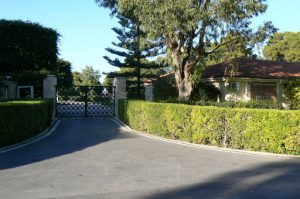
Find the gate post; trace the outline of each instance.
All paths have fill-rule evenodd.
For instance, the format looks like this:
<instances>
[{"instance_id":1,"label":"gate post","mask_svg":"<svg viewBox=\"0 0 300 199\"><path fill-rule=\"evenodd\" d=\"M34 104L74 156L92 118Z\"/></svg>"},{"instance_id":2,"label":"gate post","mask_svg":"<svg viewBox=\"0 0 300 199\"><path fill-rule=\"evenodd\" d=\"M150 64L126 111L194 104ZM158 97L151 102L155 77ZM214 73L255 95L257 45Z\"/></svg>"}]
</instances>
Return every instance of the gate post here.
<instances>
[{"instance_id":1,"label":"gate post","mask_svg":"<svg viewBox=\"0 0 300 199\"><path fill-rule=\"evenodd\" d=\"M43 98L46 99L53 99L53 108L52 119L54 118L56 110L56 102L55 104L56 98L56 91L57 79L56 77L52 75L48 75L43 81Z\"/></svg>"},{"instance_id":2,"label":"gate post","mask_svg":"<svg viewBox=\"0 0 300 199\"><path fill-rule=\"evenodd\" d=\"M151 79L150 81L148 81L144 83L145 89L145 100L148 101L153 101L153 87Z\"/></svg>"},{"instance_id":3,"label":"gate post","mask_svg":"<svg viewBox=\"0 0 300 199\"><path fill-rule=\"evenodd\" d=\"M56 95L56 88L55 88L57 84L57 79L56 77L52 75L48 75L43 81L43 98L50 99L55 99Z\"/></svg>"},{"instance_id":4,"label":"gate post","mask_svg":"<svg viewBox=\"0 0 300 199\"><path fill-rule=\"evenodd\" d=\"M121 99L126 99L126 78L124 77L116 77L115 79L114 77L113 85L115 88L115 114L118 118L119 115L118 114L118 101Z\"/></svg>"}]
</instances>

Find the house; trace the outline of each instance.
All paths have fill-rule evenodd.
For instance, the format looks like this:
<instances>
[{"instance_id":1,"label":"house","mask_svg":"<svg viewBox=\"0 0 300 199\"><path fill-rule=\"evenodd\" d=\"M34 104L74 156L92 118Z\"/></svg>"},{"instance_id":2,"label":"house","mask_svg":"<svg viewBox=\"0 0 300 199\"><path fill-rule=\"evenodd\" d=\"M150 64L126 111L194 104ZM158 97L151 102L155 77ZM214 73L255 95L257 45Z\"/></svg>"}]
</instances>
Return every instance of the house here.
<instances>
[{"instance_id":1,"label":"house","mask_svg":"<svg viewBox=\"0 0 300 199\"><path fill-rule=\"evenodd\" d=\"M221 101L238 100L244 101L255 100L270 100L284 103L285 99L284 92L287 82L296 78L300 78L300 63L281 62L265 60L245 59L233 59L235 60L227 61L207 67L202 74L201 78L203 82L210 83L219 88L221 93L220 98Z\"/></svg>"}]
</instances>

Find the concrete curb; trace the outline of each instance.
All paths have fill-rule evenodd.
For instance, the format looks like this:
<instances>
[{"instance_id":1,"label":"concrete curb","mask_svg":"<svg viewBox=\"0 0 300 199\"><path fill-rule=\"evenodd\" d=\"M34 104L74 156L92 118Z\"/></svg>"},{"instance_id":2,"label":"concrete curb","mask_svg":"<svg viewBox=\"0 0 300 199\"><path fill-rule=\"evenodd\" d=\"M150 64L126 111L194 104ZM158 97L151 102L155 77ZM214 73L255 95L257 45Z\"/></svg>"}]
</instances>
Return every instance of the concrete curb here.
<instances>
[{"instance_id":1,"label":"concrete curb","mask_svg":"<svg viewBox=\"0 0 300 199\"><path fill-rule=\"evenodd\" d=\"M223 152L240 154L252 156L260 156L275 157L287 159L300 159L300 156L294 155L277 154L268 152L260 152L254 151L242 150L226 148L211 146L200 144L196 144L182 141L178 140L174 140L160 137L143 132L137 131L133 129L121 121L117 118L111 118L114 122L125 130L129 131L131 133L136 134L153 139L159 140L162 141L181 145L189 147L198 148L207 150Z\"/></svg>"},{"instance_id":2,"label":"concrete curb","mask_svg":"<svg viewBox=\"0 0 300 199\"><path fill-rule=\"evenodd\" d=\"M60 120L56 119L53 121L52 121L49 127L41 133L39 134L34 137L28 139L19 143L5 147L0 148L0 154L14 150L24 147L39 141L47 137L53 133L59 124L60 122Z\"/></svg>"}]
</instances>

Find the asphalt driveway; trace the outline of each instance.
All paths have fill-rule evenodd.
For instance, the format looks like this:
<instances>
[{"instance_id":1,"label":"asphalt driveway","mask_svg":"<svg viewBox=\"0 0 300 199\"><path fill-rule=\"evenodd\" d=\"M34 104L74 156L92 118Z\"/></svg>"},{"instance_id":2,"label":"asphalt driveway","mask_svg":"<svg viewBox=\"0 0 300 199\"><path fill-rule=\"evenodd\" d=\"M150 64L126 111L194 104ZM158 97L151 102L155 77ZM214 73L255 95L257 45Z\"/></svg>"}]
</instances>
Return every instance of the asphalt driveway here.
<instances>
[{"instance_id":1,"label":"asphalt driveway","mask_svg":"<svg viewBox=\"0 0 300 199\"><path fill-rule=\"evenodd\" d=\"M300 198L300 159L294 159L257 155L249 155L215 151L185 146L153 139L135 134L121 128L110 119L88 119L63 119L53 134L44 139L23 148L0 154L0 199L19 198L23 199L48 198L74 198L78 199L95 198L141 198L145 199L168 198L198 198L220 198L224 199L237 198L273 198Z\"/></svg>"}]
</instances>

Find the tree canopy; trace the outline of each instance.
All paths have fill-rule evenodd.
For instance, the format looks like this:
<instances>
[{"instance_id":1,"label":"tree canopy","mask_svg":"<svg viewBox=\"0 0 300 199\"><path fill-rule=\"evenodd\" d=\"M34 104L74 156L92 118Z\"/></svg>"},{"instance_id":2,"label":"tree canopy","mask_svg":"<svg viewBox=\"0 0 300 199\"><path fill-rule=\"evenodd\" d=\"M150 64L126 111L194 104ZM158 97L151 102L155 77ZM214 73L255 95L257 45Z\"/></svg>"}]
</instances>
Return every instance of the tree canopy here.
<instances>
[{"instance_id":1,"label":"tree canopy","mask_svg":"<svg viewBox=\"0 0 300 199\"><path fill-rule=\"evenodd\" d=\"M57 81L58 85L57 85L59 89L68 89L72 87L73 83L73 78L71 69L71 64L70 62L63 59L58 59L57 62L57 72L56 70Z\"/></svg>"},{"instance_id":2,"label":"tree canopy","mask_svg":"<svg viewBox=\"0 0 300 199\"><path fill-rule=\"evenodd\" d=\"M237 33L238 34L229 34L225 36L227 37L222 38L222 41L221 41L216 44L212 44L209 48L211 50L215 48L219 45L220 42L225 42L226 44L220 47L218 47L220 48L214 52L216 53L209 54L207 58L207 65L210 65L220 63L224 61L233 59L238 58L252 58L258 56L253 53L254 44L253 44L246 40L248 39L241 36L241 35ZM230 41L231 40L235 40L234 42L230 42L226 43L226 41Z\"/></svg>"},{"instance_id":3,"label":"tree canopy","mask_svg":"<svg viewBox=\"0 0 300 199\"><path fill-rule=\"evenodd\" d=\"M256 16L265 12L267 8L266 0L170 0L155 1L151 0L118 0L118 11L124 15L132 14L138 19L141 24L142 29L146 32L149 39L163 41L172 60L172 63L175 67L175 76L180 99L188 99L195 85L195 79L193 75L199 76L198 73L201 68L205 67L205 58L214 53L223 46L236 41L236 36L226 40L222 40L229 34L234 35L239 34L245 41L252 42L262 42L268 38L276 30L269 21L255 31L251 27L251 19Z\"/></svg>"},{"instance_id":4,"label":"tree canopy","mask_svg":"<svg viewBox=\"0 0 300 199\"><path fill-rule=\"evenodd\" d=\"M101 85L99 80L101 75L99 71L94 69L92 66L87 66L83 69L82 69L81 73L76 71L74 72L73 73L73 84L77 86L99 86Z\"/></svg>"},{"instance_id":5,"label":"tree canopy","mask_svg":"<svg viewBox=\"0 0 300 199\"><path fill-rule=\"evenodd\" d=\"M300 62L300 32L283 32L281 33L277 33L272 37L270 39L267 44L263 50L263 54L265 58L269 60L280 61L296 62Z\"/></svg>"},{"instance_id":6,"label":"tree canopy","mask_svg":"<svg viewBox=\"0 0 300 199\"><path fill-rule=\"evenodd\" d=\"M25 71L35 71L39 70L44 69L51 71L55 71L56 64L58 51L57 42L58 44L59 34L53 29L44 27L36 23L26 22L18 20L5 20L1 19L0 24L0 72L5 73L13 73Z\"/></svg>"},{"instance_id":7,"label":"tree canopy","mask_svg":"<svg viewBox=\"0 0 300 199\"><path fill-rule=\"evenodd\" d=\"M175 77L180 100L188 100L196 84L200 77L200 73L206 65L207 60L229 58L232 56L223 56L221 51L226 52L226 47L232 47L241 41L241 47L237 54L238 56L241 51L244 55L248 56L252 45L264 42L278 30L274 27L271 22L266 22L255 30L251 29L251 19L265 12L267 8L266 0L159 0L96 0L97 4L111 9L113 14L118 13L124 16L132 16L139 22L141 29L145 32L148 39L163 42L169 56L171 60L171 64L175 67Z\"/></svg>"}]
</instances>

